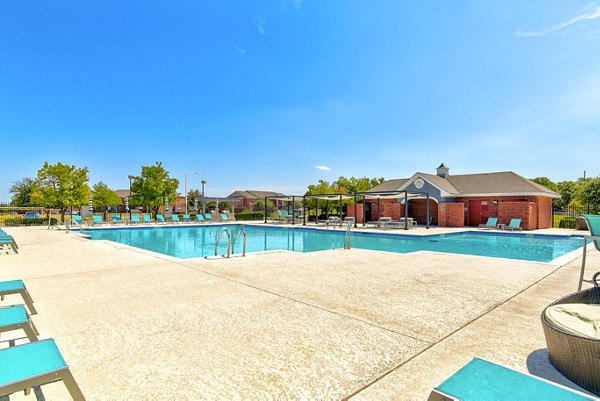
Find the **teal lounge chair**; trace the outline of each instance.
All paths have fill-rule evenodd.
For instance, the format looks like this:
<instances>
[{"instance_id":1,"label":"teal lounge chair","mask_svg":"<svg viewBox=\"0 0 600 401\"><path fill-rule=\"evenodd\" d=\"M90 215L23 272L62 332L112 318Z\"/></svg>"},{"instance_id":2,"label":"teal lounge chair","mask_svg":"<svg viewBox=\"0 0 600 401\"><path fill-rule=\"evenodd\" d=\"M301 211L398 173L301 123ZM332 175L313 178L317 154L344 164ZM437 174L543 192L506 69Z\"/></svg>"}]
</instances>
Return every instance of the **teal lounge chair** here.
<instances>
[{"instance_id":1,"label":"teal lounge chair","mask_svg":"<svg viewBox=\"0 0 600 401\"><path fill-rule=\"evenodd\" d=\"M13 237L4 231L4 230L0 229L0 247L9 246L12 248L13 252L18 253L18 248L19 248L16 242Z\"/></svg>"},{"instance_id":2,"label":"teal lounge chair","mask_svg":"<svg viewBox=\"0 0 600 401\"><path fill-rule=\"evenodd\" d=\"M143 222L146 223L151 223L152 221L152 220L149 214L145 213L141 216L143 217Z\"/></svg>"},{"instance_id":3,"label":"teal lounge chair","mask_svg":"<svg viewBox=\"0 0 600 401\"><path fill-rule=\"evenodd\" d=\"M205 223L205 220L203 215L201 214L197 214L196 217L197 222L201 223Z\"/></svg>"},{"instance_id":4,"label":"teal lounge chair","mask_svg":"<svg viewBox=\"0 0 600 401\"><path fill-rule=\"evenodd\" d=\"M522 373L495 363L478 358L474 358L470 362L432 391L427 401L451 401L455 400L468 401L496 400L517 401L591 401L595 398L553 382L526 373Z\"/></svg>"},{"instance_id":5,"label":"teal lounge chair","mask_svg":"<svg viewBox=\"0 0 600 401\"><path fill-rule=\"evenodd\" d=\"M34 302L27 290L25 285L23 281L19 279L19 280L4 281L0 282L0 301L4 301L6 295L19 294L21 295L29 310L31 314L38 314L33 304Z\"/></svg>"},{"instance_id":6,"label":"teal lounge chair","mask_svg":"<svg viewBox=\"0 0 600 401\"><path fill-rule=\"evenodd\" d=\"M212 216L210 213L207 213L204 215L205 221L210 222L212 222L213 221Z\"/></svg>"},{"instance_id":7,"label":"teal lounge chair","mask_svg":"<svg viewBox=\"0 0 600 401\"><path fill-rule=\"evenodd\" d=\"M139 216L137 215L131 215L130 224L138 224L140 223Z\"/></svg>"},{"instance_id":8,"label":"teal lounge chair","mask_svg":"<svg viewBox=\"0 0 600 401\"><path fill-rule=\"evenodd\" d=\"M12 249L14 253L18 253L18 247L13 237L8 235L4 235L0 236L0 248L4 248L4 246L8 246Z\"/></svg>"},{"instance_id":9,"label":"teal lounge chair","mask_svg":"<svg viewBox=\"0 0 600 401\"><path fill-rule=\"evenodd\" d=\"M508 225L504 227L505 230L516 231L520 231L523 229L520 227L521 221L521 219L517 218L512 218Z\"/></svg>"},{"instance_id":10,"label":"teal lounge chair","mask_svg":"<svg viewBox=\"0 0 600 401\"><path fill-rule=\"evenodd\" d=\"M489 217L486 223L484 224L480 224L478 228L481 229L496 229L497 227L497 222L498 218L496 217Z\"/></svg>"},{"instance_id":11,"label":"teal lounge chair","mask_svg":"<svg viewBox=\"0 0 600 401\"><path fill-rule=\"evenodd\" d=\"M83 222L81 216L77 215L72 215L71 218L72 223L74 223L76 225L81 226Z\"/></svg>"},{"instance_id":12,"label":"teal lounge chair","mask_svg":"<svg viewBox=\"0 0 600 401\"><path fill-rule=\"evenodd\" d=\"M176 214L173 214L171 217L173 223L179 223L182 221L178 218L180 217Z\"/></svg>"},{"instance_id":13,"label":"teal lounge chair","mask_svg":"<svg viewBox=\"0 0 600 401\"><path fill-rule=\"evenodd\" d=\"M228 218L227 214L222 214L224 213L220 214L221 218L222 221L225 222L229 222L229 218Z\"/></svg>"},{"instance_id":14,"label":"teal lounge chair","mask_svg":"<svg viewBox=\"0 0 600 401\"><path fill-rule=\"evenodd\" d=\"M189 214L183 214L182 217L184 223L189 223L191 222Z\"/></svg>"},{"instance_id":15,"label":"teal lounge chair","mask_svg":"<svg viewBox=\"0 0 600 401\"><path fill-rule=\"evenodd\" d=\"M165 220L164 215L160 214L156 214L156 222L159 223L165 223Z\"/></svg>"},{"instance_id":16,"label":"teal lounge chair","mask_svg":"<svg viewBox=\"0 0 600 401\"><path fill-rule=\"evenodd\" d=\"M121 217L116 215L112 215L114 216L111 216L111 220L112 224L118 224L122 223Z\"/></svg>"},{"instance_id":17,"label":"teal lounge chair","mask_svg":"<svg viewBox=\"0 0 600 401\"><path fill-rule=\"evenodd\" d=\"M93 225L103 225L104 223L101 216L97 215L93 215L92 217L93 221Z\"/></svg>"},{"instance_id":18,"label":"teal lounge chair","mask_svg":"<svg viewBox=\"0 0 600 401\"><path fill-rule=\"evenodd\" d=\"M276 219L277 221L282 223L286 221L288 215L286 211L284 210L277 210L277 214Z\"/></svg>"},{"instance_id":19,"label":"teal lounge chair","mask_svg":"<svg viewBox=\"0 0 600 401\"><path fill-rule=\"evenodd\" d=\"M15 305L0 309L0 332L6 332L14 330L23 330L30 342L38 341L39 332L31 320L23 305Z\"/></svg>"},{"instance_id":20,"label":"teal lounge chair","mask_svg":"<svg viewBox=\"0 0 600 401\"><path fill-rule=\"evenodd\" d=\"M27 394L32 387L38 386L62 380L74 401L86 401L53 339L48 339L16 346L0 349L0 396L6 396L22 390Z\"/></svg>"},{"instance_id":21,"label":"teal lounge chair","mask_svg":"<svg viewBox=\"0 0 600 401\"><path fill-rule=\"evenodd\" d=\"M591 236L584 236L583 243L583 253L581 269L578 287L578 291L581 291L583 281L590 282L594 281L584 279L585 267L586 263L587 245L588 241L592 240L596 249L596 250L600 251L600 215L580 215L586 220Z\"/></svg>"}]
</instances>

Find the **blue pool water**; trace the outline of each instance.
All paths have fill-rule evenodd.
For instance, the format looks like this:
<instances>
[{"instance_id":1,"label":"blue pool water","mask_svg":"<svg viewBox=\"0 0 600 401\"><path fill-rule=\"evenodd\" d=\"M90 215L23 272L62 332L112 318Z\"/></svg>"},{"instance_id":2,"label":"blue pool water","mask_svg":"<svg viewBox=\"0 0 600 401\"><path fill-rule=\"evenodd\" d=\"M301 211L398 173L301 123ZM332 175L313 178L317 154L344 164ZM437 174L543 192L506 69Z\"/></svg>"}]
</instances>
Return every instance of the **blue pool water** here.
<instances>
[{"instance_id":1,"label":"blue pool water","mask_svg":"<svg viewBox=\"0 0 600 401\"><path fill-rule=\"evenodd\" d=\"M490 233L476 232L419 236L352 232L352 248L404 253L423 250L461 254L497 257L544 262L549 262L582 246L582 239L562 236L502 233ZM181 258L213 256L216 239L224 228L230 229L232 242L241 225L209 225L200 226L118 228L85 231L92 240L109 240L160 253ZM343 248L345 231L341 230L319 230L307 228L296 228L244 225L247 236L247 252L275 250L284 250L306 252ZM219 255L226 253L226 237L219 244ZM241 253L242 247L241 234L235 245L236 254Z\"/></svg>"}]
</instances>

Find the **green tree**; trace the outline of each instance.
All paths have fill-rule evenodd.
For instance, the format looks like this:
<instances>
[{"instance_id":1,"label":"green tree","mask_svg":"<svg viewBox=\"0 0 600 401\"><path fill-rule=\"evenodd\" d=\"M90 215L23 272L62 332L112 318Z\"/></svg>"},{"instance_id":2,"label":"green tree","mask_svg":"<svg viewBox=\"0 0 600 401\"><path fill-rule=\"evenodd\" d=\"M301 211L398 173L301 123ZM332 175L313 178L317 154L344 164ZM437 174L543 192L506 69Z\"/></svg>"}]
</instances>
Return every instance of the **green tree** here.
<instances>
[{"instance_id":1,"label":"green tree","mask_svg":"<svg viewBox=\"0 0 600 401\"><path fill-rule=\"evenodd\" d=\"M179 180L169 177L169 172L164 169L161 162L157 162L152 166L142 166L141 174L132 181L132 204L139 205L144 205L150 208L151 211L156 212L161 205L164 205L166 198L172 206L177 198L177 189L179 185Z\"/></svg>"},{"instance_id":2,"label":"green tree","mask_svg":"<svg viewBox=\"0 0 600 401\"><path fill-rule=\"evenodd\" d=\"M558 193L559 189L558 185L546 177L535 177L537 178L533 178L530 180L545 187L550 190Z\"/></svg>"},{"instance_id":3,"label":"green tree","mask_svg":"<svg viewBox=\"0 0 600 401\"><path fill-rule=\"evenodd\" d=\"M225 210L229 210L231 213L231 203L228 201L219 201L219 210L221 211Z\"/></svg>"},{"instance_id":4,"label":"green tree","mask_svg":"<svg viewBox=\"0 0 600 401\"><path fill-rule=\"evenodd\" d=\"M103 207L117 206L122 204L121 198L112 190L105 184L101 181L96 184L92 187L93 204L94 208Z\"/></svg>"},{"instance_id":5,"label":"green tree","mask_svg":"<svg viewBox=\"0 0 600 401\"><path fill-rule=\"evenodd\" d=\"M230 210L231 205L230 202L226 201L219 201L218 203L218 207L219 211L222 211L226 209ZM207 202L206 207L207 210L213 210L217 208L217 202L215 201L209 201L211 202Z\"/></svg>"},{"instance_id":6,"label":"green tree","mask_svg":"<svg viewBox=\"0 0 600 401\"><path fill-rule=\"evenodd\" d=\"M557 184L558 188L558 192L561 196L561 199L556 204L560 207L564 207L568 206L571 202L577 198L578 194L581 189L581 184L573 181L562 181Z\"/></svg>"},{"instance_id":7,"label":"green tree","mask_svg":"<svg viewBox=\"0 0 600 401\"><path fill-rule=\"evenodd\" d=\"M259 211L264 211L265 203L264 204L264 199L261 198L254 201L252 205L252 211L258 212ZM267 214L273 213L275 209L274 207L274 203L272 200L268 200L267 203Z\"/></svg>"},{"instance_id":8,"label":"green tree","mask_svg":"<svg viewBox=\"0 0 600 401\"><path fill-rule=\"evenodd\" d=\"M13 194L11 200L11 205L19 207L26 207L35 206L31 200L31 195L34 190L35 186L35 180L31 178L24 178L19 181L15 182L11 187L9 192Z\"/></svg>"},{"instance_id":9,"label":"green tree","mask_svg":"<svg viewBox=\"0 0 600 401\"><path fill-rule=\"evenodd\" d=\"M331 194L344 193L350 194L364 192L385 181L384 177L376 178L372 178L364 177L360 178L352 177L348 178L341 176L331 184L328 181L320 180L317 185L309 185L306 195ZM307 199L307 207L310 209L314 209L317 204L317 200L313 199ZM339 207L339 202L334 200L329 202L329 208L335 208L339 214L341 214L341 210L337 210ZM320 211L327 204L324 200L318 201L319 209ZM353 203L353 199L343 200L343 204L349 204Z\"/></svg>"},{"instance_id":10,"label":"green tree","mask_svg":"<svg viewBox=\"0 0 600 401\"><path fill-rule=\"evenodd\" d=\"M195 199L197 199L198 209L200 212L202 209L202 194L200 190L196 189L191 189L193 190L188 191L188 208L189 210L193 210Z\"/></svg>"},{"instance_id":11,"label":"green tree","mask_svg":"<svg viewBox=\"0 0 600 401\"><path fill-rule=\"evenodd\" d=\"M382 177L378 178L370 178L366 177L358 178L353 177L347 178L340 176L337 180L333 182L332 186L338 190L334 192L353 193L357 193L364 192L384 182L386 180Z\"/></svg>"},{"instance_id":12,"label":"green tree","mask_svg":"<svg viewBox=\"0 0 600 401\"><path fill-rule=\"evenodd\" d=\"M36 204L46 207L55 207L61 210L61 220L64 221L64 214L68 207L79 207L87 202L90 192L88 184L88 167L78 168L73 165L63 164L59 162L53 165L45 162L42 168L38 170L35 187L31 194L31 201Z\"/></svg>"},{"instance_id":13,"label":"green tree","mask_svg":"<svg viewBox=\"0 0 600 401\"><path fill-rule=\"evenodd\" d=\"M586 179L583 185L580 193L579 198L582 204L587 205L600 205L600 176L594 178Z\"/></svg>"}]
</instances>

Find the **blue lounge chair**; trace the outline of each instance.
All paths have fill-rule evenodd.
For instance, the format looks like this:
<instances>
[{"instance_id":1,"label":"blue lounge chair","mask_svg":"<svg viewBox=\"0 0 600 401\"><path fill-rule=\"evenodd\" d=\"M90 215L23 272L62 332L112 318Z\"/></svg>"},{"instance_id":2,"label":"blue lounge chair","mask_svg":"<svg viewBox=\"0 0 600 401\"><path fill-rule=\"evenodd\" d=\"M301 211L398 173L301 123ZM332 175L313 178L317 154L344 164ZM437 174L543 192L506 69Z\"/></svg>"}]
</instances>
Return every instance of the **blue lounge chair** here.
<instances>
[{"instance_id":1,"label":"blue lounge chair","mask_svg":"<svg viewBox=\"0 0 600 401\"><path fill-rule=\"evenodd\" d=\"M173 214L171 217L173 223L179 223L182 221L178 218L180 217L176 214Z\"/></svg>"},{"instance_id":2,"label":"blue lounge chair","mask_svg":"<svg viewBox=\"0 0 600 401\"><path fill-rule=\"evenodd\" d=\"M212 216L210 213L206 213L204 216L206 222L211 222L213 221Z\"/></svg>"},{"instance_id":3,"label":"blue lounge chair","mask_svg":"<svg viewBox=\"0 0 600 401\"><path fill-rule=\"evenodd\" d=\"M130 224L138 224L140 223L139 216L137 215L131 215Z\"/></svg>"},{"instance_id":4,"label":"blue lounge chair","mask_svg":"<svg viewBox=\"0 0 600 401\"><path fill-rule=\"evenodd\" d=\"M201 223L205 223L205 220L203 215L201 214L197 214L196 216L197 222Z\"/></svg>"},{"instance_id":5,"label":"blue lounge chair","mask_svg":"<svg viewBox=\"0 0 600 401\"><path fill-rule=\"evenodd\" d=\"M112 215L111 218L112 224L118 224L122 223L121 217L117 215Z\"/></svg>"},{"instance_id":6,"label":"blue lounge chair","mask_svg":"<svg viewBox=\"0 0 600 401\"><path fill-rule=\"evenodd\" d=\"M27 394L32 387L38 386L62 380L74 401L86 401L53 339L47 339L41 341L33 342L8 348L0 349L0 396L8 395L23 390Z\"/></svg>"},{"instance_id":7,"label":"blue lounge chair","mask_svg":"<svg viewBox=\"0 0 600 401\"><path fill-rule=\"evenodd\" d=\"M444 401L459 400L463 401L502 400L536 401L540 400L549 401L590 401L595 399L593 397L547 380L524 373L478 358L474 358L470 362L432 391L427 401Z\"/></svg>"},{"instance_id":8,"label":"blue lounge chair","mask_svg":"<svg viewBox=\"0 0 600 401\"><path fill-rule=\"evenodd\" d=\"M72 223L74 223L76 225L81 226L83 222L82 219L82 217L78 215L72 215L71 218Z\"/></svg>"},{"instance_id":9,"label":"blue lounge chair","mask_svg":"<svg viewBox=\"0 0 600 401\"><path fill-rule=\"evenodd\" d=\"M578 287L578 291L581 291L583 281L590 282L594 282L591 280L585 280L584 277L586 261L587 247L588 240L592 240L596 249L596 250L600 251L600 215L580 215L586 220L591 236L584 236L583 243L583 253L581 269Z\"/></svg>"},{"instance_id":10,"label":"blue lounge chair","mask_svg":"<svg viewBox=\"0 0 600 401\"><path fill-rule=\"evenodd\" d=\"M222 213L221 215L220 213L221 219L224 222L229 222L229 218L228 218L227 214Z\"/></svg>"},{"instance_id":11,"label":"blue lounge chair","mask_svg":"<svg viewBox=\"0 0 600 401\"><path fill-rule=\"evenodd\" d=\"M189 223L191 222L189 214L183 214L182 216L184 224L185 223Z\"/></svg>"},{"instance_id":12,"label":"blue lounge chair","mask_svg":"<svg viewBox=\"0 0 600 401\"><path fill-rule=\"evenodd\" d=\"M146 223L151 223L152 221L152 220L149 214L145 213L141 216L143 217L143 222Z\"/></svg>"},{"instance_id":13,"label":"blue lounge chair","mask_svg":"<svg viewBox=\"0 0 600 401\"><path fill-rule=\"evenodd\" d=\"M93 221L93 225L103 225L104 223L101 216L97 215L93 215L92 217Z\"/></svg>"},{"instance_id":14,"label":"blue lounge chair","mask_svg":"<svg viewBox=\"0 0 600 401\"><path fill-rule=\"evenodd\" d=\"M165 220L164 215L160 214L156 214L156 222L159 223L165 223Z\"/></svg>"},{"instance_id":15,"label":"blue lounge chair","mask_svg":"<svg viewBox=\"0 0 600 401\"><path fill-rule=\"evenodd\" d=\"M31 320L23 305L15 305L0 309L0 332L5 332L15 330L23 330L30 342L38 341L39 332Z\"/></svg>"},{"instance_id":16,"label":"blue lounge chair","mask_svg":"<svg viewBox=\"0 0 600 401\"><path fill-rule=\"evenodd\" d=\"M496 217L489 217L486 223L484 224L480 224L478 228L481 229L496 229L497 227L497 222L498 218Z\"/></svg>"},{"instance_id":17,"label":"blue lounge chair","mask_svg":"<svg viewBox=\"0 0 600 401\"><path fill-rule=\"evenodd\" d=\"M6 295L19 294L21 295L29 310L31 314L38 314L33 304L34 302L27 290L25 285L23 281L19 279L19 280L4 281L0 282L0 301L4 301Z\"/></svg>"},{"instance_id":18,"label":"blue lounge chair","mask_svg":"<svg viewBox=\"0 0 600 401\"><path fill-rule=\"evenodd\" d=\"M521 231L522 229L520 225L521 223L521 219L517 218L512 218L508 225L504 227L505 230L516 231Z\"/></svg>"}]
</instances>

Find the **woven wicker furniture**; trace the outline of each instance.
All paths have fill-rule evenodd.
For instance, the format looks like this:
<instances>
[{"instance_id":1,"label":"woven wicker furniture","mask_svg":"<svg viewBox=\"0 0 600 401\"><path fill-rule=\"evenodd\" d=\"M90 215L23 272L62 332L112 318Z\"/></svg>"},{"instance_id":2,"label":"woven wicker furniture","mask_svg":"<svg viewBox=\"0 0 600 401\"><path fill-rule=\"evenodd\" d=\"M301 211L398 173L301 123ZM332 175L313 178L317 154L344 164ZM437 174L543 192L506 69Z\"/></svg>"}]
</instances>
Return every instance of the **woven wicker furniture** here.
<instances>
[{"instance_id":1,"label":"woven wicker furniture","mask_svg":"<svg viewBox=\"0 0 600 401\"><path fill-rule=\"evenodd\" d=\"M549 323L546 317L546 309L553 305L571 303L600 304L600 288L597 283L600 278L600 271L594 275L593 279L595 286L591 288L568 295L554 302L543 311L541 318L551 363L566 377L583 388L595 394L600 396L600 340L576 335L566 332Z\"/></svg>"}]
</instances>

